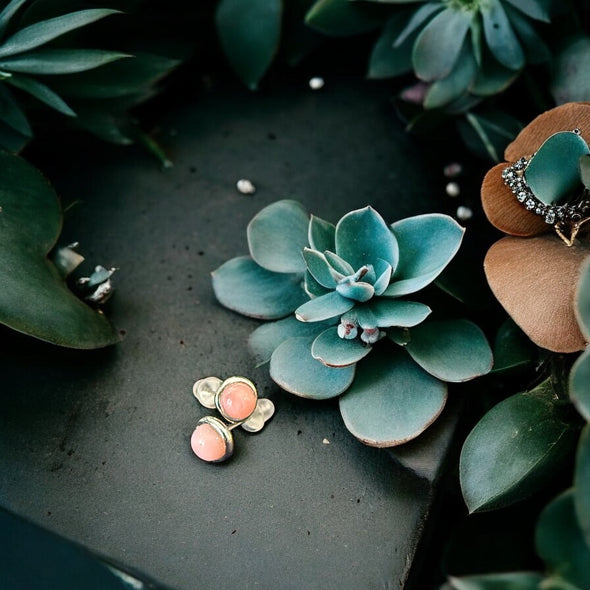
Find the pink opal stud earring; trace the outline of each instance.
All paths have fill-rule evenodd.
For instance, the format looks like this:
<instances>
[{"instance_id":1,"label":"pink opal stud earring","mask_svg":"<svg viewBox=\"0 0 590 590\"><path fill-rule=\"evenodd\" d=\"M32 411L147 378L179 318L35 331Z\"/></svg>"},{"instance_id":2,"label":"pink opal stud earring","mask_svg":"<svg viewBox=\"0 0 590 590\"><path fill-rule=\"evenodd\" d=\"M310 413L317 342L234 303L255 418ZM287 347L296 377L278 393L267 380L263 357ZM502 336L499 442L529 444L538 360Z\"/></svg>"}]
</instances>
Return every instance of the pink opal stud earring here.
<instances>
[{"instance_id":1,"label":"pink opal stud earring","mask_svg":"<svg viewBox=\"0 0 590 590\"><path fill-rule=\"evenodd\" d=\"M233 452L233 437L231 431L238 426L249 432L258 432L272 416L275 410L273 402L265 398L258 398L256 387L251 381L243 377L234 376L223 381L216 377L209 377L196 381L193 387L193 393L197 400L205 407L211 409L217 409L222 416L229 424L225 423L218 418L211 416L204 417L199 421L191 438L191 446L194 453L204 461L217 463L225 460L230 457Z\"/></svg>"}]
</instances>

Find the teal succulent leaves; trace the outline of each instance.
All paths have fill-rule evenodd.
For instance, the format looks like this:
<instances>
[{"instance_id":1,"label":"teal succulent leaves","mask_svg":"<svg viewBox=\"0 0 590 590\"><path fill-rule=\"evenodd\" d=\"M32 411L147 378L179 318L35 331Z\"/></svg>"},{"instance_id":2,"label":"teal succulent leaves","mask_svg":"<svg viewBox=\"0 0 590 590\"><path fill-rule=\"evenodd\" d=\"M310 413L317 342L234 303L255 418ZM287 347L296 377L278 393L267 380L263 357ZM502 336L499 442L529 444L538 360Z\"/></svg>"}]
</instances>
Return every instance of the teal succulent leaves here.
<instances>
[{"instance_id":1,"label":"teal succulent leaves","mask_svg":"<svg viewBox=\"0 0 590 590\"><path fill-rule=\"evenodd\" d=\"M299 202L285 199L263 208L247 226L250 255L231 259L213 272L213 288L218 301L228 308L248 316L279 321L260 326L250 337L249 346L259 364L269 362L270 377L285 390L305 398L324 399L342 396L340 408L349 430L365 443L380 447L400 444L420 434L441 412L446 400L446 381L464 381L488 372L492 364L492 352L482 331L466 319L430 323L431 308L422 302L403 298L431 284L450 262L460 247L465 230L450 217L441 214L419 215L389 225L371 206L349 212L335 224L307 214ZM391 414L398 403L409 405Z\"/></svg>"}]
</instances>

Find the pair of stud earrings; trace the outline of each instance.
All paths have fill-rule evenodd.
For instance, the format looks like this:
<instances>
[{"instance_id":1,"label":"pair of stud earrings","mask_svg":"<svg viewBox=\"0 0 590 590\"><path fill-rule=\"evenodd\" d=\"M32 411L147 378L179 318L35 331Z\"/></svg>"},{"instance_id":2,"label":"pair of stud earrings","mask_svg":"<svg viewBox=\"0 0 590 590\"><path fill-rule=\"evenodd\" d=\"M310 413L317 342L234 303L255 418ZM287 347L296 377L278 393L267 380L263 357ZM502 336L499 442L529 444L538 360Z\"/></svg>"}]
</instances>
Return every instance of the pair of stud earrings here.
<instances>
[{"instance_id":1,"label":"pair of stud earrings","mask_svg":"<svg viewBox=\"0 0 590 590\"><path fill-rule=\"evenodd\" d=\"M205 407L209 409L217 409L226 422L214 416L206 416L200 419L191 437L191 447L194 453L203 461L215 463L221 462L227 459L233 454L234 444L232 430L239 426L248 432L254 433L260 431L264 425L273 415L275 410L273 402L265 398L259 398L254 384L246 378L233 376L225 380L214 377L209 377L196 381L193 387L193 393L196 399Z\"/></svg>"}]
</instances>

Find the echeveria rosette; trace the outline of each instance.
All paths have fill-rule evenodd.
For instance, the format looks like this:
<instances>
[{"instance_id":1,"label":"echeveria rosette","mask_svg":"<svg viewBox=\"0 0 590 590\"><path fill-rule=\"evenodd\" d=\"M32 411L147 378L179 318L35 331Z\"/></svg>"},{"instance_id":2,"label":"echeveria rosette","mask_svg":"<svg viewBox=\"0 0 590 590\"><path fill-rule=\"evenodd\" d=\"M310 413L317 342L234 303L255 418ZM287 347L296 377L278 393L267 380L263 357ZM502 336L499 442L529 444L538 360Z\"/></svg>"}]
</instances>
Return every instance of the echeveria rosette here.
<instances>
[{"instance_id":1,"label":"echeveria rosette","mask_svg":"<svg viewBox=\"0 0 590 590\"><path fill-rule=\"evenodd\" d=\"M502 173L506 166L535 153L546 161L543 167L557 182L568 184L568 175L576 175L580 182L579 158L576 154L570 162L563 158L564 151L561 147L553 154L554 147L546 141L559 133L580 129L580 138L588 144L590 140L590 103L569 103L544 112L527 125L505 151L505 163L496 165L486 174L481 187L482 204L489 221L498 229L509 235L492 245L485 258L484 266L488 282L495 296L513 319L535 344L550 351L562 353L576 352L585 348L588 339L580 330L576 316L576 288L582 264L590 255L590 238L581 231L571 247L567 247L543 217L535 214L520 203L503 180Z\"/></svg>"},{"instance_id":2,"label":"echeveria rosette","mask_svg":"<svg viewBox=\"0 0 590 590\"><path fill-rule=\"evenodd\" d=\"M260 326L250 337L250 346L260 364L270 361L270 377L286 391L311 399L340 398L340 408L347 428L360 440L374 446L391 446L405 442L420 434L442 412L447 396L446 381L461 382L490 371L492 354L481 330L467 320L427 320L432 310L424 303L404 299L432 283L458 251L464 231L450 216L434 214L411 217L388 226L373 208L367 207L347 213L336 226L315 216L309 217L299 202L286 200L271 204L254 217L248 227L249 256L229 260L213 273L213 288L219 301L231 309L253 317L277 320Z\"/></svg>"}]
</instances>

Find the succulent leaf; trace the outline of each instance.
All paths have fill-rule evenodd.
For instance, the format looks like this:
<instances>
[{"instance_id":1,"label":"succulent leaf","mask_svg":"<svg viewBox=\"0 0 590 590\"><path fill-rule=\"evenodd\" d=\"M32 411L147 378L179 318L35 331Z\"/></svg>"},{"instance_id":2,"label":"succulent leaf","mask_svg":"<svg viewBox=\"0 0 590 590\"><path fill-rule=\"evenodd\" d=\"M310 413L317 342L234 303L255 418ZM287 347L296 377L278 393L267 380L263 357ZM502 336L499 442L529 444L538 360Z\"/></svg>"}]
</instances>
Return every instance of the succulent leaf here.
<instances>
[{"instance_id":1,"label":"succulent leaf","mask_svg":"<svg viewBox=\"0 0 590 590\"><path fill-rule=\"evenodd\" d=\"M570 398L582 416L588 421L590 421L590 347L583 352L573 365L570 377Z\"/></svg>"},{"instance_id":2,"label":"succulent leaf","mask_svg":"<svg viewBox=\"0 0 590 590\"><path fill-rule=\"evenodd\" d=\"M331 367L346 367L354 364L366 356L371 352L371 346L364 344L358 339L345 339L340 337L336 327L330 327L317 336L313 342L311 349L311 355L325 365Z\"/></svg>"},{"instance_id":3,"label":"succulent leaf","mask_svg":"<svg viewBox=\"0 0 590 590\"><path fill-rule=\"evenodd\" d=\"M363 325L361 319L366 312L369 312L374 319L373 327L413 327L423 322L431 313L431 309L427 305L417 302L379 299L370 302L363 306L359 306L357 311L359 319L359 323Z\"/></svg>"},{"instance_id":4,"label":"succulent leaf","mask_svg":"<svg viewBox=\"0 0 590 590\"><path fill-rule=\"evenodd\" d=\"M343 281L336 286L336 292L342 296L358 302L365 302L369 300L374 296L375 292L373 285L364 282L356 281L345 282Z\"/></svg>"},{"instance_id":5,"label":"succulent leaf","mask_svg":"<svg viewBox=\"0 0 590 590\"><path fill-rule=\"evenodd\" d=\"M374 265L379 258L387 261L394 269L397 265L399 253L396 239L383 219L371 206L353 211L345 215L337 224L335 237L336 245L336 254L345 260L356 270L367 264Z\"/></svg>"},{"instance_id":6,"label":"succulent leaf","mask_svg":"<svg viewBox=\"0 0 590 590\"><path fill-rule=\"evenodd\" d=\"M385 260L380 259L375 262L374 269L376 274L376 278L373 284L374 289L377 296L381 295L385 290L389 284L392 276L393 270L392 266Z\"/></svg>"},{"instance_id":7,"label":"succulent leaf","mask_svg":"<svg viewBox=\"0 0 590 590\"><path fill-rule=\"evenodd\" d=\"M279 386L289 392L302 397L314 399L327 399L335 397L346 391L353 381L355 374L355 365L342 368L336 368L328 367L314 359L311 354L311 344L315 338L296 337L287 340L280 344L271 356L270 365L270 376Z\"/></svg>"},{"instance_id":8,"label":"succulent leaf","mask_svg":"<svg viewBox=\"0 0 590 590\"><path fill-rule=\"evenodd\" d=\"M581 157L579 161L580 169L580 177L586 189L590 190L590 155L586 155ZM590 334L590 323L588 330Z\"/></svg>"},{"instance_id":9,"label":"succulent leaf","mask_svg":"<svg viewBox=\"0 0 590 590\"><path fill-rule=\"evenodd\" d=\"M0 85L0 119L14 130L26 137L32 137L33 133L27 118L25 114L15 99L10 90L3 84Z\"/></svg>"},{"instance_id":10,"label":"succulent leaf","mask_svg":"<svg viewBox=\"0 0 590 590\"><path fill-rule=\"evenodd\" d=\"M314 298L319 297L326 294L330 292L330 289L327 289L320 284L311 274L307 269L304 278L304 291L308 294L310 298Z\"/></svg>"},{"instance_id":11,"label":"succulent leaf","mask_svg":"<svg viewBox=\"0 0 590 590\"><path fill-rule=\"evenodd\" d=\"M525 60L524 54L521 46L514 32L503 7L500 0L489 0L480 8L483 19L484 34L489 48L496 59L503 65L512 70L519 70L524 66Z\"/></svg>"},{"instance_id":12,"label":"succulent leaf","mask_svg":"<svg viewBox=\"0 0 590 590\"><path fill-rule=\"evenodd\" d=\"M369 357L358 364L354 382L339 400L340 410L347 429L356 437L366 444L377 447L389 447L404 443L416 437L428 427L440 414L445 404L447 396L446 385L426 372L413 362L402 349L394 351L376 351Z\"/></svg>"},{"instance_id":13,"label":"succulent leaf","mask_svg":"<svg viewBox=\"0 0 590 590\"><path fill-rule=\"evenodd\" d=\"M412 329L410 342L406 345L406 349L415 362L431 374L438 378L448 382L463 382L488 373L492 369L493 357L492 352L485 336L479 327L467 320L441 320L426 322Z\"/></svg>"},{"instance_id":14,"label":"succulent leaf","mask_svg":"<svg viewBox=\"0 0 590 590\"><path fill-rule=\"evenodd\" d=\"M304 322L313 322L322 321L342 315L354 307L354 300L341 296L337 291L333 291L326 294L306 302L299 306L295 311L296 318Z\"/></svg>"},{"instance_id":15,"label":"succulent leaf","mask_svg":"<svg viewBox=\"0 0 590 590\"><path fill-rule=\"evenodd\" d=\"M65 115L75 117L76 113L72 110L62 98L47 86L33 78L21 75L9 78L8 83L28 93L52 108Z\"/></svg>"},{"instance_id":16,"label":"succulent leaf","mask_svg":"<svg viewBox=\"0 0 590 590\"><path fill-rule=\"evenodd\" d=\"M344 36L362 34L377 28L383 21L383 13L378 6L372 6L368 3L360 2L352 2L348 0L317 0L311 7L305 17L305 23L312 28L327 35Z\"/></svg>"},{"instance_id":17,"label":"succulent leaf","mask_svg":"<svg viewBox=\"0 0 590 590\"><path fill-rule=\"evenodd\" d=\"M586 424L581 434L576 455L576 467L574 477L574 483L575 495L574 500L577 517L588 547L590 547L590 425Z\"/></svg>"},{"instance_id":18,"label":"succulent leaf","mask_svg":"<svg viewBox=\"0 0 590 590\"><path fill-rule=\"evenodd\" d=\"M518 72L506 68L500 64L495 60L489 59L485 59L478 71L469 88L469 92L477 96L492 96L501 92L510 86L518 76Z\"/></svg>"},{"instance_id":19,"label":"succulent leaf","mask_svg":"<svg viewBox=\"0 0 590 590\"><path fill-rule=\"evenodd\" d=\"M345 276L352 275L356 270L347 262L330 250L327 250L323 253L333 269Z\"/></svg>"},{"instance_id":20,"label":"succulent leaf","mask_svg":"<svg viewBox=\"0 0 590 590\"><path fill-rule=\"evenodd\" d=\"M294 273L276 273L263 268L248 256L243 256L227 261L212 273L212 281L215 294L220 303L229 309L250 317L265 319L278 319L291 313L303 302L307 300L307 296L301 285L301 275Z\"/></svg>"},{"instance_id":21,"label":"succulent leaf","mask_svg":"<svg viewBox=\"0 0 590 590\"><path fill-rule=\"evenodd\" d=\"M306 247L303 251L303 256L308 270L316 281L322 286L328 289L335 289L339 281L345 277L343 275L334 271L328 262L324 254Z\"/></svg>"},{"instance_id":22,"label":"succulent leaf","mask_svg":"<svg viewBox=\"0 0 590 590\"><path fill-rule=\"evenodd\" d=\"M417 8L410 18L405 21L407 23L396 39L393 45L395 47L399 47L407 41L411 35L417 32L420 27L432 16L445 8L441 2L428 2Z\"/></svg>"},{"instance_id":23,"label":"succulent leaf","mask_svg":"<svg viewBox=\"0 0 590 590\"><path fill-rule=\"evenodd\" d=\"M539 64L549 61L552 57L551 51L527 18L519 11L511 8L511 6L506 6L505 9L511 23L522 45L527 62L533 64Z\"/></svg>"},{"instance_id":24,"label":"succulent leaf","mask_svg":"<svg viewBox=\"0 0 590 590\"><path fill-rule=\"evenodd\" d=\"M590 149L581 135L570 131L563 131L550 136L541 146L530 161L524 173L527 183L537 198L547 204L553 204L568 196L581 182L580 176L579 161L581 157L590 153Z\"/></svg>"},{"instance_id":25,"label":"succulent leaf","mask_svg":"<svg viewBox=\"0 0 590 590\"><path fill-rule=\"evenodd\" d=\"M333 251L335 248L335 226L332 224L312 214L310 218L308 230L308 239L310 247L313 249L321 252L327 250ZM351 274L347 272L346 274Z\"/></svg>"},{"instance_id":26,"label":"succulent leaf","mask_svg":"<svg viewBox=\"0 0 590 590\"><path fill-rule=\"evenodd\" d=\"M303 249L307 244L309 218L307 213L299 202L292 200L282 200L271 204L261 210L249 223L247 229L248 242L251 256L260 266L270 271L281 273L301 273L305 271L306 267L302 254Z\"/></svg>"},{"instance_id":27,"label":"succulent leaf","mask_svg":"<svg viewBox=\"0 0 590 590\"><path fill-rule=\"evenodd\" d=\"M524 14L533 19L547 22L551 22L547 11L541 2L537 0L503 0L514 7Z\"/></svg>"}]
</instances>

